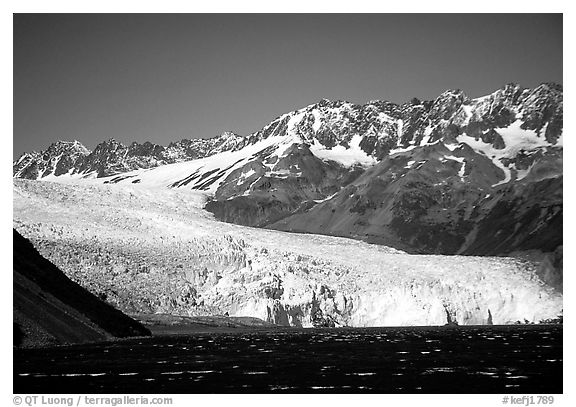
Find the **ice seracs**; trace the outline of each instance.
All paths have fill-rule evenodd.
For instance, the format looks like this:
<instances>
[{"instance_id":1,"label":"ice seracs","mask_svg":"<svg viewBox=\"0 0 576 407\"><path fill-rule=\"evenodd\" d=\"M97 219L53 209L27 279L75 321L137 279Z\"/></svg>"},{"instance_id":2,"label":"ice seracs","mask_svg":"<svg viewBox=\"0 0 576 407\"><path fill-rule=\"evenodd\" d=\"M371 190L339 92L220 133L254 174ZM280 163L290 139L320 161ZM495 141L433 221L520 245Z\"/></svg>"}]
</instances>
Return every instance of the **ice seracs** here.
<instances>
[{"instance_id":1,"label":"ice seracs","mask_svg":"<svg viewBox=\"0 0 576 407\"><path fill-rule=\"evenodd\" d=\"M228 313L233 316L252 316L283 325L298 326L444 325L447 313L461 325L486 323L489 309L495 324L512 323L526 319L533 322L556 317L562 310L562 295L543 283L531 264L508 258L410 255L384 246L374 245L343 238L314 235L305 235L245 227L218 222L202 208L206 199L205 194L183 189L152 189L138 185L126 186L81 183L68 185L56 183L19 180L14 183L14 227L33 242L41 253L59 267L72 279L126 312L156 312L180 315L208 315Z\"/></svg>"}]
</instances>

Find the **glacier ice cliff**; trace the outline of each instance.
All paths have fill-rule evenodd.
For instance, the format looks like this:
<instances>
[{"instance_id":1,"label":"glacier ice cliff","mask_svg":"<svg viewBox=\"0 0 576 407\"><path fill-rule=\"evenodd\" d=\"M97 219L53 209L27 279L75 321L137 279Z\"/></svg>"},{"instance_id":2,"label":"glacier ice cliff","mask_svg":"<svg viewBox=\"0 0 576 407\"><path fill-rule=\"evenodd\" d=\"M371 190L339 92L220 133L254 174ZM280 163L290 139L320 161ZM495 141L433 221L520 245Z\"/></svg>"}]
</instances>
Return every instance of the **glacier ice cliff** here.
<instances>
[{"instance_id":1,"label":"glacier ice cliff","mask_svg":"<svg viewBox=\"0 0 576 407\"><path fill-rule=\"evenodd\" d=\"M294 234L218 222L203 207L206 197L198 192L95 184L61 184L42 181L14 180L13 221L15 229L32 241L39 252L85 288L125 312L166 313L177 315L210 315L227 313L231 316L253 316L285 326L370 326L445 325L450 319L460 324L506 324L522 321L536 322L558 316L562 311L562 294L540 280L534 263L503 257L412 255L390 248L342 238L307 234Z\"/></svg>"}]
</instances>

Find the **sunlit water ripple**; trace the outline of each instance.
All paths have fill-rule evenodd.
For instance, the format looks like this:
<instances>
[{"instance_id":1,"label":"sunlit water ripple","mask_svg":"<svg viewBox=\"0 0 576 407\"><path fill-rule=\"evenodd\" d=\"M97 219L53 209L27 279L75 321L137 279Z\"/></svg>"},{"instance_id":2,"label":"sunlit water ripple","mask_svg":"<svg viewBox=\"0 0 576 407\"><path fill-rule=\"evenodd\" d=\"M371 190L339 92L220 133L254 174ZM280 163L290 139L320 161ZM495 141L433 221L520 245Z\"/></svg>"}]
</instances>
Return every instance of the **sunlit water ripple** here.
<instances>
[{"instance_id":1,"label":"sunlit water ripple","mask_svg":"<svg viewBox=\"0 0 576 407\"><path fill-rule=\"evenodd\" d=\"M309 329L282 329L268 331L161 336L95 344L15 351L14 393L233 393L237 392L356 393L562 393L562 326L522 326L445 328L441 327Z\"/></svg>"}]
</instances>

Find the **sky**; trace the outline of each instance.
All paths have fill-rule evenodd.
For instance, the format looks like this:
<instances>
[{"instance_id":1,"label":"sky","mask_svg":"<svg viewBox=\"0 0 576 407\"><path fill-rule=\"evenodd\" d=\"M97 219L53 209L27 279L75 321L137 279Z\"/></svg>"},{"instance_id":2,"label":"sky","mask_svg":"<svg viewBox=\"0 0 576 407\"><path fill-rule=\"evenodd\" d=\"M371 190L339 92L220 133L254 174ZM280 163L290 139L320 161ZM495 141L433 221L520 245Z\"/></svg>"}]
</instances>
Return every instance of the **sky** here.
<instances>
[{"instance_id":1,"label":"sky","mask_svg":"<svg viewBox=\"0 0 576 407\"><path fill-rule=\"evenodd\" d=\"M462 89L469 97L481 97L512 81L530 88L544 82L563 83L562 37L563 23L562 14L82 14L15 14L13 20L13 125L13 159L24 152L44 150L56 140L78 140L92 150L97 143L113 138L125 144L149 141L163 145L185 138L213 137L229 130L244 135L257 131L280 115L316 102L323 98L361 103L377 99L403 103L414 97L424 100L434 99L446 89Z\"/></svg>"}]
</instances>

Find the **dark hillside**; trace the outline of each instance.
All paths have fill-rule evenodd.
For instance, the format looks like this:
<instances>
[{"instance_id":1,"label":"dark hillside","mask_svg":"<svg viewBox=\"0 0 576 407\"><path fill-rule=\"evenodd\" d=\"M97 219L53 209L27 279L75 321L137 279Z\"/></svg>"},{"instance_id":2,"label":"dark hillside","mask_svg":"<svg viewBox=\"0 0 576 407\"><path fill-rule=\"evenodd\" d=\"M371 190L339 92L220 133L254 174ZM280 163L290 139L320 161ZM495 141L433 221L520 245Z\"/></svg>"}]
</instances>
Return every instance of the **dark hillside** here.
<instances>
[{"instance_id":1,"label":"dark hillside","mask_svg":"<svg viewBox=\"0 0 576 407\"><path fill-rule=\"evenodd\" d=\"M30 346L39 346L53 344L78 343L110 339L116 337L124 337L150 335L150 331L140 324L99 299L69 279L54 265L39 254L30 242L14 230L13 235L13 309L15 345Z\"/></svg>"}]
</instances>

